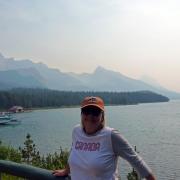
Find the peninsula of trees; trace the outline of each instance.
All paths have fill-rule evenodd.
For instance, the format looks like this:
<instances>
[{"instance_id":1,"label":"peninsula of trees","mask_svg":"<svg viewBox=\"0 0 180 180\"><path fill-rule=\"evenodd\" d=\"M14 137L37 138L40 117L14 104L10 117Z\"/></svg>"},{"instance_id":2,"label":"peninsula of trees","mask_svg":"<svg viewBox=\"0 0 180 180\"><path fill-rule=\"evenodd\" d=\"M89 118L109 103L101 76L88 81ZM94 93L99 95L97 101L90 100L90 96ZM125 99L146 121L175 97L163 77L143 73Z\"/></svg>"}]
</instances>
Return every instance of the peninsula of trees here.
<instances>
[{"instance_id":1,"label":"peninsula of trees","mask_svg":"<svg viewBox=\"0 0 180 180\"><path fill-rule=\"evenodd\" d=\"M104 101L106 105L125 105L143 103L164 102L166 102L170 100L166 97L162 95L149 91L126 92L83 92L65 91L61 91L45 89L32 89L16 88L18 89L13 89L4 91L0 91L0 109L7 109L15 105L23 106L25 108L37 108L54 107L71 106L75 106L79 105L82 100L85 96L97 96L101 97Z\"/></svg>"}]
</instances>

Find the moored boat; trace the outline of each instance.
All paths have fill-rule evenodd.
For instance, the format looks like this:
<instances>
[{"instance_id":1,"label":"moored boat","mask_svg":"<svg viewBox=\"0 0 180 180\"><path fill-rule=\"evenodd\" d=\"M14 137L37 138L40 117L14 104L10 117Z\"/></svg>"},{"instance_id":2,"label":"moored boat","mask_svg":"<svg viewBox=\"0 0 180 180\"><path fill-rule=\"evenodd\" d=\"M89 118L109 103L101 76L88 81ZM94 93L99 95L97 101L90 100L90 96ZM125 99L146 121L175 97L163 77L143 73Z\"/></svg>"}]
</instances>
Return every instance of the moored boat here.
<instances>
[{"instance_id":1,"label":"moored boat","mask_svg":"<svg viewBox=\"0 0 180 180\"><path fill-rule=\"evenodd\" d=\"M3 120L10 120L11 118L11 116L9 115L0 115L0 121Z\"/></svg>"},{"instance_id":2,"label":"moored boat","mask_svg":"<svg viewBox=\"0 0 180 180\"><path fill-rule=\"evenodd\" d=\"M0 112L0 120L7 120L11 119L11 114L8 112Z\"/></svg>"},{"instance_id":3,"label":"moored boat","mask_svg":"<svg viewBox=\"0 0 180 180\"><path fill-rule=\"evenodd\" d=\"M0 125L5 125L10 123L11 122L17 122L17 119L15 119L10 115L12 114L4 112L0 114Z\"/></svg>"},{"instance_id":4,"label":"moored boat","mask_svg":"<svg viewBox=\"0 0 180 180\"><path fill-rule=\"evenodd\" d=\"M4 125L9 123L10 122L11 122L10 118L9 120L6 119L2 120L4 119L0 119L0 125Z\"/></svg>"}]
</instances>

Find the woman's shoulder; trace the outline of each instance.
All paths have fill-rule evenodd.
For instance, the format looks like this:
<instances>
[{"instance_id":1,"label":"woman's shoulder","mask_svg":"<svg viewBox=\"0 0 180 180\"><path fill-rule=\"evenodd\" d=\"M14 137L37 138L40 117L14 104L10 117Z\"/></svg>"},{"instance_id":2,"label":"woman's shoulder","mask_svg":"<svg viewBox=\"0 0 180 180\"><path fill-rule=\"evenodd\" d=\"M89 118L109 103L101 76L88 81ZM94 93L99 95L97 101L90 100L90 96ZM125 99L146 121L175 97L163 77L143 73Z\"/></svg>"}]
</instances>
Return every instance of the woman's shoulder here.
<instances>
[{"instance_id":1,"label":"woman's shoulder","mask_svg":"<svg viewBox=\"0 0 180 180\"><path fill-rule=\"evenodd\" d=\"M79 124L78 124L74 126L73 129L74 130L81 129L81 125Z\"/></svg>"},{"instance_id":2,"label":"woman's shoulder","mask_svg":"<svg viewBox=\"0 0 180 180\"><path fill-rule=\"evenodd\" d=\"M129 145L129 142L128 141L124 136L119 130L113 129L111 132L111 139L113 144L116 145L118 144L122 146L127 145Z\"/></svg>"},{"instance_id":3,"label":"woman's shoulder","mask_svg":"<svg viewBox=\"0 0 180 180\"><path fill-rule=\"evenodd\" d=\"M124 138L120 131L116 129L112 129L111 133L111 137L116 139L116 138L120 139L118 138Z\"/></svg>"},{"instance_id":4,"label":"woman's shoulder","mask_svg":"<svg viewBox=\"0 0 180 180\"><path fill-rule=\"evenodd\" d=\"M73 128L73 132L76 132L82 130L82 126L79 124L75 125Z\"/></svg>"},{"instance_id":5,"label":"woman's shoulder","mask_svg":"<svg viewBox=\"0 0 180 180\"><path fill-rule=\"evenodd\" d=\"M107 126L105 126L100 132L107 135L107 134L111 135L115 130L114 128Z\"/></svg>"},{"instance_id":6,"label":"woman's shoulder","mask_svg":"<svg viewBox=\"0 0 180 180\"><path fill-rule=\"evenodd\" d=\"M116 129L108 126L107 125L104 129L105 131L109 131L110 133L114 135L115 134L120 134L119 130Z\"/></svg>"}]
</instances>

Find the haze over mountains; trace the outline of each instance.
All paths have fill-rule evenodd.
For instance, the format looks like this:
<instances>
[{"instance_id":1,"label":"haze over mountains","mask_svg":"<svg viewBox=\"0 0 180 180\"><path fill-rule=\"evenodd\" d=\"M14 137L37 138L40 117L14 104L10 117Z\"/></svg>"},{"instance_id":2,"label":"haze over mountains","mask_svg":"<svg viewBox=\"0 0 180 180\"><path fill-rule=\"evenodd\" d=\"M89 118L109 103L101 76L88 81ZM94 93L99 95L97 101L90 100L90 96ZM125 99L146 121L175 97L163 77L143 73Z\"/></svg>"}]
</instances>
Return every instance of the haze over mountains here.
<instances>
[{"instance_id":1,"label":"haze over mountains","mask_svg":"<svg viewBox=\"0 0 180 180\"><path fill-rule=\"evenodd\" d=\"M126 91L132 91L149 90L166 96L170 98L180 98L180 94L166 89L160 86L154 86L149 84L142 81L127 77L118 72L111 71L99 66L92 74L88 73L79 74L71 73L64 73L57 69L53 69L42 63L34 63L29 60L23 60L17 61L13 58L6 58L0 53L0 89L7 89L19 87L36 88L44 88L60 90L71 91L115 91L119 92Z\"/></svg>"}]
</instances>

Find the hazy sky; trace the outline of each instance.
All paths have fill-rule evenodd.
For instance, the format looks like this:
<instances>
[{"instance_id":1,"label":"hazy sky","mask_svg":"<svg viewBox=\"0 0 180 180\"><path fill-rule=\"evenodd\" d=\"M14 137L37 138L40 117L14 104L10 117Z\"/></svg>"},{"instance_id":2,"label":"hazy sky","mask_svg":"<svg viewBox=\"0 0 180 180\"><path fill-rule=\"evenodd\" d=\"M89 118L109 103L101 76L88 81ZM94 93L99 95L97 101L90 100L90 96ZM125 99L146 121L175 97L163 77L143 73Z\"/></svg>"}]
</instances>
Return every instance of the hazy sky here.
<instances>
[{"instance_id":1,"label":"hazy sky","mask_svg":"<svg viewBox=\"0 0 180 180\"><path fill-rule=\"evenodd\" d=\"M116 71L133 78L138 78L144 75L152 77L164 87L180 92L180 0L0 0L0 52L7 57L13 57L17 59L30 59L35 62L42 62L46 64L50 67L57 68L64 72L93 72L98 65Z\"/></svg>"}]
</instances>

